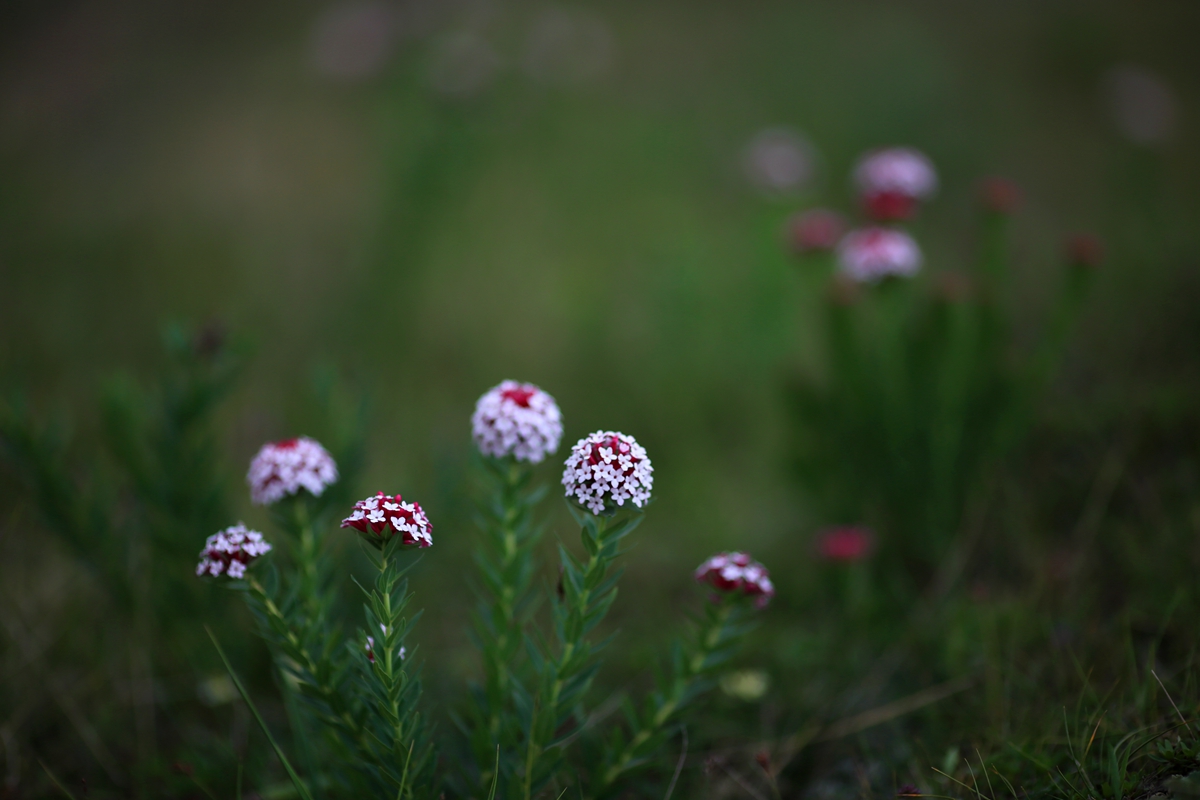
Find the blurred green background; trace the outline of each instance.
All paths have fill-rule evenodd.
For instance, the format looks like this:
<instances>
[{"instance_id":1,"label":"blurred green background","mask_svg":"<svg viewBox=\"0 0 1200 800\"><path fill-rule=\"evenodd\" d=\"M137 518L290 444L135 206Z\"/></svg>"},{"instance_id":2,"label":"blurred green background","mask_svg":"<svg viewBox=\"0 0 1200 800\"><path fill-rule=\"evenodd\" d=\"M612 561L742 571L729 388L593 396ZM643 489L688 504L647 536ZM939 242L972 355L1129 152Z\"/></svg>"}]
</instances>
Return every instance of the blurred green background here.
<instances>
[{"instance_id":1,"label":"blurred green background","mask_svg":"<svg viewBox=\"0 0 1200 800\"><path fill-rule=\"evenodd\" d=\"M789 260L779 230L787 213L816 204L851 209L848 169L864 149L897 143L921 148L937 163L943 187L913 228L927 255L926 274L973 265L978 179L997 173L1018 182L1026 198L1014 229L1017 321L1035 319L1058 276L1062 236L1079 228L1100 234L1109 254L1053 402L1061 415L1102 424L1137 406L1195 398L1200 289L1199 6L1190 3L688 2L563 4L479 2L248 3L21 2L0 12L0 389L24 389L40 409L68 416L84 434L96 426L91 400L110 373L153 374L163 323L216 321L254 346L253 365L222 416L233 497L246 462L264 440L320 432L308 391L315 371L336 372L347 395L369 398L366 474L356 492L397 491L423 502L437 538L418 579L418 602L429 610L418 631L427 659L454 667L431 677L448 694L475 664L461 625L471 601L464 572L473 539L464 473L471 452L468 417L479 394L506 377L535 382L558 398L569 443L595 429L621 429L645 444L656 467L655 503L638 535L614 618L631 653L656 643L663 617L640 612L690 596L690 569L715 549L747 548L773 568L783 598L804 593L813 532L824 523L808 510L789 471L783 384L796 370L819 368L814 339L821 289ZM811 179L783 191L766 191L746 173L755 135L782 126L811 144ZM3 528L1 579L12 587L52 586L58 562L34 545L32 519L15 511ZM555 504L551 536L574 537L566 512ZM246 499L239 510L249 525L267 524ZM1076 509L1087 485L1063 501ZM557 482L558 457L542 469Z\"/></svg>"}]
</instances>

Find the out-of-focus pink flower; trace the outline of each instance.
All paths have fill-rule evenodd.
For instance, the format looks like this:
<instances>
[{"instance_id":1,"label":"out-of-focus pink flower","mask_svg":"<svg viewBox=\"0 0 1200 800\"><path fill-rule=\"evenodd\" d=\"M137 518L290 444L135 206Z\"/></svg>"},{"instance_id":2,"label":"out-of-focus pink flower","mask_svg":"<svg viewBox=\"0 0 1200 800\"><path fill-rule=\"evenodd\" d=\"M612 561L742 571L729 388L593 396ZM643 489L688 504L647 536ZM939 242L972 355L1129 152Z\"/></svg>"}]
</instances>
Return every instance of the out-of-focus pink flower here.
<instances>
[{"instance_id":1,"label":"out-of-focus pink flower","mask_svg":"<svg viewBox=\"0 0 1200 800\"><path fill-rule=\"evenodd\" d=\"M1065 243L1065 258L1069 265L1091 268L1097 268L1104 260L1104 247L1099 238L1091 234L1079 233L1068 237Z\"/></svg>"},{"instance_id":2,"label":"out-of-focus pink flower","mask_svg":"<svg viewBox=\"0 0 1200 800\"><path fill-rule=\"evenodd\" d=\"M264 541L261 533L247 529L241 522L223 530L207 538L204 548L200 553L201 559L197 566L196 572L198 576L210 575L215 577L225 575L236 580L244 577L246 569L253 561L271 550L271 545Z\"/></svg>"},{"instance_id":3,"label":"out-of-focus pink flower","mask_svg":"<svg viewBox=\"0 0 1200 800\"><path fill-rule=\"evenodd\" d=\"M922 262L922 256L919 246L907 233L890 228L872 227L852 231L843 238L837 249L839 264L842 273L859 282L874 282L889 276L910 277L918 271Z\"/></svg>"},{"instance_id":4,"label":"out-of-focus pink flower","mask_svg":"<svg viewBox=\"0 0 1200 800\"><path fill-rule=\"evenodd\" d=\"M1008 215L1014 213L1022 203L1022 194L1019 186L1012 181L1002 177L994 176L986 178L980 183L979 192L979 198L984 208L998 214Z\"/></svg>"},{"instance_id":5,"label":"out-of-focus pink flower","mask_svg":"<svg viewBox=\"0 0 1200 800\"><path fill-rule=\"evenodd\" d=\"M869 529L861 526L844 526L824 530L818 534L816 545L818 554L826 560L837 562L855 562L863 560L870 556L874 549L875 539L873 532Z\"/></svg>"},{"instance_id":6,"label":"out-of-focus pink flower","mask_svg":"<svg viewBox=\"0 0 1200 800\"><path fill-rule=\"evenodd\" d=\"M909 148L888 148L870 152L859 161L854 171L854 179L867 212L874 220L883 222L908 219L915 213L918 202L933 194L937 187L937 174L930 160L919 151Z\"/></svg>"},{"instance_id":7,"label":"out-of-focus pink flower","mask_svg":"<svg viewBox=\"0 0 1200 800\"><path fill-rule=\"evenodd\" d=\"M374 542L384 543L394 535L402 535L402 544L428 547L432 545L431 525L419 503L405 503L400 495L390 496L380 492L373 496L357 502L350 516L342 521L341 528L353 528L364 534Z\"/></svg>"},{"instance_id":8,"label":"out-of-focus pink flower","mask_svg":"<svg viewBox=\"0 0 1200 800\"><path fill-rule=\"evenodd\" d=\"M533 384L510 381L503 382L479 398L472 419L473 438L483 454L497 458L511 456L517 460L538 463L558 449L562 433L561 413L553 398Z\"/></svg>"},{"instance_id":9,"label":"out-of-focus pink flower","mask_svg":"<svg viewBox=\"0 0 1200 800\"><path fill-rule=\"evenodd\" d=\"M794 252L802 255L817 252L833 251L847 227L844 217L836 212L826 209L812 209L793 215L788 221L786 228L789 245Z\"/></svg>"},{"instance_id":10,"label":"out-of-focus pink flower","mask_svg":"<svg viewBox=\"0 0 1200 800\"><path fill-rule=\"evenodd\" d=\"M705 583L722 592L738 592L756 598L759 608L764 607L775 594L775 590L767 569L744 552L729 552L715 555L703 563L695 570L694 577L698 582Z\"/></svg>"},{"instance_id":11,"label":"out-of-focus pink flower","mask_svg":"<svg viewBox=\"0 0 1200 800\"><path fill-rule=\"evenodd\" d=\"M1104 76L1104 88L1111 115L1119 131L1132 142L1145 146L1160 145L1170 140L1175 132L1178 113L1178 101L1175 93L1161 77L1146 68L1128 64L1113 68Z\"/></svg>"},{"instance_id":12,"label":"out-of-focus pink flower","mask_svg":"<svg viewBox=\"0 0 1200 800\"><path fill-rule=\"evenodd\" d=\"M325 75L342 80L360 80L379 72L392 54L398 34L400 15L392 4L373 0L341 4L331 7L320 16L314 26L311 45L311 59L316 70Z\"/></svg>"},{"instance_id":13,"label":"out-of-focus pink flower","mask_svg":"<svg viewBox=\"0 0 1200 800\"><path fill-rule=\"evenodd\" d=\"M751 138L743 153L743 169L748 180L763 193L775 196L803 191L812 180L816 171L816 158L814 149L807 139L788 127L772 127L760 131Z\"/></svg>"},{"instance_id":14,"label":"out-of-focus pink flower","mask_svg":"<svg viewBox=\"0 0 1200 800\"><path fill-rule=\"evenodd\" d=\"M272 504L289 495L296 495L302 488L315 496L320 496L326 487L337 481L338 474L335 462L326 450L317 442L307 437L301 437L264 445L252 460L247 476L252 502L261 505Z\"/></svg>"},{"instance_id":15,"label":"out-of-focus pink flower","mask_svg":"<svg viewBox=\"0 0 1200 800\"><path fill-rule=\"evenodd\" d=\"M653 469L645 449L631 437L619 432L605 431L591 434L577 443L566 461L562 481L566 495L596 514L614 510L613 504L622 507L627 500L640 509L649 501L653 483Z\"/></svg>"}]
</instances>

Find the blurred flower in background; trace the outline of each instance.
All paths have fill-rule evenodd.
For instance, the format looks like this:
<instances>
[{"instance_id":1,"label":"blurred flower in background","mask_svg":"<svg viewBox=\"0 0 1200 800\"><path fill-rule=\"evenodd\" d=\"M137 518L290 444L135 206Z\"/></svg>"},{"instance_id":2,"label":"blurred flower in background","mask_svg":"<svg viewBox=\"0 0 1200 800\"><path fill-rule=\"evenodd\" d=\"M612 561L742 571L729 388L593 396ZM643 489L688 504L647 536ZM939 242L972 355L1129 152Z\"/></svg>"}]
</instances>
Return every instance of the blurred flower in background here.
<instances>
[{"instance_id":1,"label":"blurred flower in background","mask_svg":"<svg viewBox=\"0 0 1200 800\"><path fill-rule=\"evenodd\" d=\"M305 490L314 496L320 496L325 488L338 480L337 466L329 453L316 441L306 436L263 445L252 461L247 476L252 502L258 505L268 505Z\"/></svg>"},{"instance_id":2,"label":"blurred flower in background","mask_svg":"<svg viewBox=\"0 0 1200 800\"><path fill-rule=\"evenodd\" d=\"M882 222L904 220L914 216L919 202L936 192L938 181L936 171L928 158L918 151L910 148L888 148L870 152L859 161L854 170L853 179L860 193L864 208L872 219Z\"/></svg>"},{"instance_id":3,"label":"blurred flower in background","mask_svg":"<svg viewBox=\"0 0 1200 800\"><path fill-rule=\"evenodd\" d=\"M224 575L234 579L241 579L245 574L245 570L252 562L272 549L271 545L265 542L261 533L246 528L244 524L238 523L208 537L196 568L197 576L210 575L214 577Z\"/></svg>"},{"instance_id":4,"label":"blurred flower in background","mask_svg":"<svg viewBox=\"0 0 1200 800\"><path fill-rule=\"evenodd\" d=\"M808 140L790 128L784 127L772 127L763 130L754 135L746 146L743 153L743 170L748 181L761 192L770 195L793 194L802 193L811 183L816 173L816 151Z\"/></svg>"},{"instance_id":5,"label":"blurred flower in background","mask_svg":"<svg viewBox=\"0 0 1200 800\"><path fill-rule=\"evenodd\" d=\"M471 419L473 438L482 453L493 458L512 457L517 460L538 463L557 450L562 433L561 412L553 397L535 385L507 380L480 396Z\"/></svg>"},{"instance_id":6,"label":"blurred flower in background","mask_svg":"<svg viewBox=\"0 0 1200 800\"><path fill-rule=\"evenodd\" d=\"M459 31L448 36L435 46L428 68L428 82L431 89L437 93L447 97L465 99L478 95L492 84L501 65L501 58L495 50L480 34L473 31Z\"/></svg>"},{"instance_id":7,"label":"blurred flower in background","mask_svg":"<svg viewBox=\"0 0 1200 800\"><path fill-rule=\"evenodd\" d=\"M798 213L790 217L786 225L786 233L791 250L799 255L833 250L844 233L847 226L844 217L835 211L818 208Z\"/></svg>"},{"instance_id":8,"label":"blurred flower in background","mask_svg":"<svg viewBox=\"0 0 1200 800\"><path fill-rule=\"evenodd\" d=\"M1148 146L1162 144L1169 140L1175 132L1177 117L1177 102L1175 93L1158 75L1143 67L1131 65L1120 65L1110 70L1104 77L1102 86L1106 104L1111 117L1119 132L1133 143Z\"/></svg>"},{"instance_id":9,"label":"blurred flower in background","mask_svg":"<svg viewBox=\"0 0 1200 800\"><path fill-rule=\"evenodd\" d=\"M825 560L833 562L851 563L867 559L874 552L875 540L874 533L868 528L861 526L843 526L822 530L816 538L816 549L819 556Z\"/></svg>"},{"instance_id":10,"label":"blurred flower in background","mask_svg":"<svg viewBox=\"0 0 1200 800\"><path fill-rule=\"evenodd\" d=\"M922 254L915 240L905 232L887 228L873 227L851 231L845 236L837 248L840 269L845 275L859 282L875 282L887 277L910 277L916 274L922 262Z\"/></svg>"},{"instance_id":11,"label":"blurred flower in background","mask_svg":"<svg viewBox=\"0 0 1200 800\"><path fill-rule=\"evenodd\" d=\"M598 78L611 68L614 58L614 44L610 28L602 19L589 11L579 8L552 7L544 10L534 19L527 37L523 58L523 68L527 75L538 83L566 85L583 83Z\"/></svg>"},{"instance_id":12,"label":"blurred flower in background","mask_svg":"<svg viewBox=\"0 0 1200 800\"><path fill-rule=\"evenodd\" d=\"M377 74L385 65L393 54L400 33L402 16L398 5L386 2L360 2L333 6L319 16L313 27L310 56L314 69L324 76L347 81L363 80Z\"/></svg>"}]
</instances>

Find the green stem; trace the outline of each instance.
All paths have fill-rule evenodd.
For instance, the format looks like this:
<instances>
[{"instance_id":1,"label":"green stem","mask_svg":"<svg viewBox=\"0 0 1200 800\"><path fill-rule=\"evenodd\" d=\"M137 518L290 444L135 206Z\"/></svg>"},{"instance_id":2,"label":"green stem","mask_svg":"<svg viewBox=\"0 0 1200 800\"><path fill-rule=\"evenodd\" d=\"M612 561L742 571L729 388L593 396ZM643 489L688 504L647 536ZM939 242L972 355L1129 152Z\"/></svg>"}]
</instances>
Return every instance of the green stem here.
<instances>
[{"instance_id":1,"label":"green stem","mask_svg":"<svg viewBox=\"0 0 1200 800\"><path fill-rule=\"evenodd\" d=\"M551 744L559 728L568 721L568 714L583 698L591 684L587 671L598 649L588 641L587 634L602 621L616 596L615 580L608 577L619 551L620 542L641 520L640 515L612 525L607 517L577 512L576 517L581 522L583 545L590 556L582 566L561 547L563 599L554 604L554 619L559 641L559 654L545 659L538 699L540 703L530 721L525 780L525 796L527 800L545 775L537 774L540 766L548 775L555 763L545 764L547 754L558 756Z\"/></svg>"},{"instance_id":2,"label":"green stem","mask_svg":"<svg viewBox=\"0 0 1200 800\"><path fill-rule=\"evenodd\" d=\"M639 724L624 747L614 756L607 759L608 766L602 774L598 795L607 794L619 778L628 771L631 762L648 754L647 745L661 733L667 724L686 702L697 681L711 669L710 659L716 653L731 646L735 637L733 627L736 622L735 610L745 602L744 598L726 596L718 605L709 608L694 637L688 640L691 651L675 662L675 671L664 691L654 693L648 700L643 714L639 715Z\"/></svg>"},{"instance_id":3,"label":"green stem","mask_svg":"<svg viewBox=\"0 0 1200 800\"><path fill-rule=\"evenodd\" d=\"M295 628L255 576L249 574L245 579L248 589L267 617L269 627L281 641L285 655L301 666L314 680L309 686L329 709L331 716L324 719L325 723L341 729L361 748L368 744L362 727L346 707L337 689L323 678L330 671L315 660L303 643Z\"/></svg>"}]
</instances>

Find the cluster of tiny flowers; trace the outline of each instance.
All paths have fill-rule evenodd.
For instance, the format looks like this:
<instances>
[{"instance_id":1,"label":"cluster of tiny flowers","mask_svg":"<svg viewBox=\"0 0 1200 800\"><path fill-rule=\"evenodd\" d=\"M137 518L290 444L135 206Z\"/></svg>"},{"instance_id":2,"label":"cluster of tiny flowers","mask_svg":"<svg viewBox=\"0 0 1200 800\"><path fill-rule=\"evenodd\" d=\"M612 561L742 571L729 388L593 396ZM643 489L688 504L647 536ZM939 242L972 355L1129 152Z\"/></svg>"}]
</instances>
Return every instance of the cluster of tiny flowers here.
<instances>
[{"instance_id":1,"label":"cluster of tiny flowers","mask_svg":"<svg viewBox=\"0 0 1200 800\"><path fill-rule=\"evenodd\" d=\"M721 592L740 592L749 596L756 597L759 607L764 607L775 593L768 571L763 565L751 559L748 554L740 552L730 552L713 556L698 567L694 574L697 581L708 584Z\"/></svg>"},{"instance_id":2,"label":"cluster of tiny flowers","mask_svg":"<svg viewBox=\"0 0 1200 800\"><path fill-rule=\"evenodd\" d=\"M554 399L535 385L508 380L490 390L479 399L471 419L474 440L483 454L497 458L511 456L520 461L538 463L557 450L562 434L561 413Z\"/></svg>"},{"instance_id":3,"label":"cluster of tiny flowers","mask_svg":"<svg viewBox=\"0 0 1200 800\"><path fill-rule=\"evenodd\" d=\"M837 252L840 270L849 277L858 282L875 282L889 276L911 277L918 271L922 262L922 254L915 240L905 232L887 228L872 227L856 230L847 234L838 245Z\"/></svg>"},{"instance_id":4,"label":"cluster of tiny flowers","mask_svg":"<svg viewBox=\"0 0 1200 800\"><path fill-rule=\"evenodd\" d=\"M316 441L306 437L265 444L252 461L247 477L253 503L261 505L272 504L303 489L315 496L320 496L326 487L337 481L338 475L336 464L327 451Z\"/></svg>"},{"instance_id":5,"label":"cluster of tiny flowers","mask_svg":"<svg viewBox=\"0 0 1200 800\"><path fill-rule=\"evenodd\" d=\"M391 496L380 493L357 502L350 516L341 522L341 528L353 528L365 534L371 533L385 540L394 534L402 535L402 544L427 547L432 545L431 526L420 504L403 502L400 495Z\"/></svg>"},{"instance_id":6,"label":"cluster of tiny flowers","mask_svg":"<svg viewBox=\"0 0 1200 800\"><path fill-rule=\"evenodd\" d=\"M249 564L272 549L271 545L264 541L261 533L247 529L243 524L239 523L215 534L207 538L204 548L200 553L201 560L197 566L196 572L198 576L210 575L215 577L223 574L235 579L242 579Z\"/></svg>"},{"instance_id":7,"label":"cluster of tiny flowers","mask_svg":"<svg viewBox=\"0 0 1200 800\"><path fill-rule=\"evenodd\" d=\"M368 635L365 647L366 656L371 664L374 664L376 660L374 648L375 642L374 638ZM404 660L406 656L406 646L401 646L398 651L398 656L400 660Z\"/></svg>"},{"instance_id":8,"label":"cluster of tiny flowers","mask_svg":"<svg viewBox=\"0 0 1200 800\"><path fill-rule=\"evenodd\" d=\"M860 192L866 212L877 221L903 220L912 216L919 201L931 195L937 189L937 175L932 163L921 152L908 148L888 148L869 153L860 160L854 171L854 179Z\"/></svg>"},{"instance_id":9,"label":"cluster of tiny flowers","mask_svg":"<svg viewBox=\"0 0 1200 800\"><path fill-rule=\"evenodd\" d=\"M608 431L594 433L576 443L566 461L562 481L566 490L565 494L596 514L604 513L609 502L622 507L627 500L639 508L649 501L653 482L651 463L644 448L631 437L621 433Z\"/></svg>"}]
</instances>

